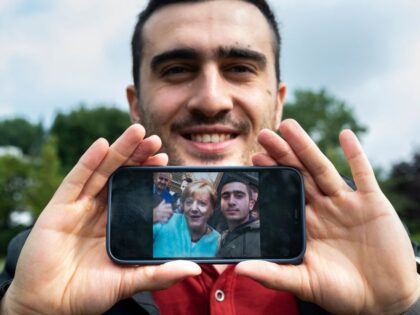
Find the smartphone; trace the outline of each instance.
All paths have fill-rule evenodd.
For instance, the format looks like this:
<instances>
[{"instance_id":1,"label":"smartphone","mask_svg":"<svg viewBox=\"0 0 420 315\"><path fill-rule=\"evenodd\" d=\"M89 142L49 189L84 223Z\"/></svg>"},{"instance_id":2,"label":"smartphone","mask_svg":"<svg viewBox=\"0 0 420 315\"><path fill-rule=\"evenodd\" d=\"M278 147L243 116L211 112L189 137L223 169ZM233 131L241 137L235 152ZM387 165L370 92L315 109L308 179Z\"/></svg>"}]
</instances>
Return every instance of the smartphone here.
<instances>
[{"instance_id":1,"label":"smartphone","mask_svg":"<svg viewBox=\"0 0 420 315\"><path fill-rule=\"evenodd\" d=\"M115 171L108 181L108 193L107 252L113 261L120 264L158 264L173 260L185 259L201 263L236 263L244 260L259 259L280 263L299 264L303 259L306 247L305 204L303 178L299 171L293 168L280 166L266 167L167 167L122 167Z\"/></svg>"}]
</instances>

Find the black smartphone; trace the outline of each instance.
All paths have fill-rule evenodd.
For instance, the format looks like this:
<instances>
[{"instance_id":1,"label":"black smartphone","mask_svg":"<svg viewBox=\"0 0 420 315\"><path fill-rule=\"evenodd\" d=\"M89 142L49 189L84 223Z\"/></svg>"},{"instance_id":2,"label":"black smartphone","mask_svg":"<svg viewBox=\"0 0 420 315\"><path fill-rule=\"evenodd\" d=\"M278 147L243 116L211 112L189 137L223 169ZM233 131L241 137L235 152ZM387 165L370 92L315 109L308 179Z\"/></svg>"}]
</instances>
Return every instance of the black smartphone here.
<instances>
[{"instance_id":1,"label":"black smartphone","mask_svg":"<svg viewBox=\"0 0 420 315\"><path fill-rule=\"evenodd\" d=\"M306 245L304 181L299 171L293 168L280 166L266 167L168 167L121 167L109 178L108 191L107 251L113 261L122 264L158 264L173 260L184 259L204 263L233 263L250 259L261 259L281 263L297 264L302 261Z\"/></svg>"}]
</instances>

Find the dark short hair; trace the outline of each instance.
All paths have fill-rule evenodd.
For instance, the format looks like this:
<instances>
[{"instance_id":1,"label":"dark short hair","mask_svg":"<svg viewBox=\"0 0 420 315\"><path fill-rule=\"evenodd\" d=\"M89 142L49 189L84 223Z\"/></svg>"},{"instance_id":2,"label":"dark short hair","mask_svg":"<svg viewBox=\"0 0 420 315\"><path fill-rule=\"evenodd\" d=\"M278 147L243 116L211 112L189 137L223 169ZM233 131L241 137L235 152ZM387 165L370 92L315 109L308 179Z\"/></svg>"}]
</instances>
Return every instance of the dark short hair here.
<instances>
[{"instance_id":1,"label":"dark short hair","mask_svg":"<svg viewBox=\"0 0 420 315\"><path fill-rule=\"evenodd\" d=\"M131 46L132 54L132 73L135 86L139 93L140 71L143 49L143 40L142 36L144 25L153 13L165 6L180 3L189 3L187 2L195 3L208 1L210 0L149 0L149 2L145 9L139 14L137 23L132 38ZM276 78L279 83L280 81L280 54L281 38L276 19L273 12L268 4L265 0L240 0L255 5L265 17L273 32L273 48L275 63Z\"/></svg>"},{"instance_id":2,"label":"dark short hair","mask_svg":"<svg viewBox=\"0 0 420 315\"><path fill-rule=\"evenodd\" d=\"M218 192L220 195L221 197L221 192L224 186L231 183L241 183L245 185L249 200L250 199L252 199L252 192L251 185L253 185L254 184L250 182L250 180L242 176L229 175L229 176L224 177L219 184L218 189L219 187Z\"/></svg>"}]
</instances>

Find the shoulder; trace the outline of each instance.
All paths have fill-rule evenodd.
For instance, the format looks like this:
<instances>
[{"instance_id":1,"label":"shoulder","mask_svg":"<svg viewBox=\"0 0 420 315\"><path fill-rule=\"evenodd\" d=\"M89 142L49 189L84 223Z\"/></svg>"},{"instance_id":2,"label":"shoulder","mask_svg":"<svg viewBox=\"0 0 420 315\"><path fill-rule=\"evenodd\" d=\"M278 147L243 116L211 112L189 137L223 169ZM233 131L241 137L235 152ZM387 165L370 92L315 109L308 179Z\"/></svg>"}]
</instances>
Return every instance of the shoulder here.
<instances>
[{"instance_id":1,"label":"shoulder","mask_svg":"<svg viewBox=\"0 0 420 315\"><path fill-rule=\"evenodd\" d=\"M8 280L14 277L17 262L24 244L31 230L32 229L28 228L15 236L9 243L7 253L4 270L0 275L0 282Z\"/></svg>"}]
</instances>

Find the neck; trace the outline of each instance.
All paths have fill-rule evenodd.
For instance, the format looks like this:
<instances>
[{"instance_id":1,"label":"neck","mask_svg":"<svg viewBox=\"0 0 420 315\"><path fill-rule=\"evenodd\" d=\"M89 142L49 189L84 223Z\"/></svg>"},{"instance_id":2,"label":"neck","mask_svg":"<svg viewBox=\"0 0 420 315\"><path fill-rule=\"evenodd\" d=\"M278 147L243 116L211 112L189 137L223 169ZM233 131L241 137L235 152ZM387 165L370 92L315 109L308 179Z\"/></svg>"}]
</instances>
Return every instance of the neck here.
<instances>
[{"instance_id":1,"label":"neck","mask_svg":"<svg viewBox=\"0 0 420 315\"><path fill-rule=\"evenodd\" d=\"M232 231L239 226L249 221L249 216L244 219L245 220L239 221L234 221L228 222L228 227L229 231Z\"/></svg>"},{"instance_id":2,"label":"neck","mask_svg":"<svg viewBox=\"0 0 420 315\"><path fill-rule=\"evenodd\" d=\"M208 229L207 226L204 226L204 227L198 230L190 230L191 240L191 241L196 242L204 235L205 235Z\"/></svg>"}]
</instances>

